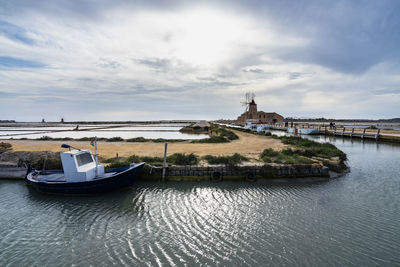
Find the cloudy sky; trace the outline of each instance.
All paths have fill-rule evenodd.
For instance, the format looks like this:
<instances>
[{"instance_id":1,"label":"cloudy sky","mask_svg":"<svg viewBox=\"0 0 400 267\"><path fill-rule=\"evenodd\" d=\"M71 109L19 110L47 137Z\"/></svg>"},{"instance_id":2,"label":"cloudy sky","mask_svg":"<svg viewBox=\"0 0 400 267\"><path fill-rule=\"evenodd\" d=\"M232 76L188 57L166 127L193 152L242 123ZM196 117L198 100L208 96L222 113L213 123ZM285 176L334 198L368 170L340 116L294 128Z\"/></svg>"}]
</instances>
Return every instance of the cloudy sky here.
<instances>
[{"instance_id":1,"label":"cloudy sky","mask_svg":"<svg viewBox=\"0 0 400 267\"><path fill-rule=\"evenodd\" d=\"M274 111L288 117L365 118L385 118L400 117L400 15L400 1L371 0L359 1L282 0L212 1L144 1L0 0L0 119L12 119L20 121L59 120L62 116L67 120L134 120L235 118L243 112L242 102L246 91L255 92L259 110Z\"/></svg>"}]
</instances>

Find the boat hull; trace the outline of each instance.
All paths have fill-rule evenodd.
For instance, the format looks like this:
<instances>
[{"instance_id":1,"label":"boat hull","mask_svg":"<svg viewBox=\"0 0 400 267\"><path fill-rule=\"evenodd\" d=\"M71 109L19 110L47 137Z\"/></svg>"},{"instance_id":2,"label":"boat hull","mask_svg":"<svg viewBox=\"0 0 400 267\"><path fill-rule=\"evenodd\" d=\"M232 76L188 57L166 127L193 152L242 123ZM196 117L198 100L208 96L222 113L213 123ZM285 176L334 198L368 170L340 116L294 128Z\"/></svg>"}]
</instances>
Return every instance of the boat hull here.
<instances>
[{"instance_id":1,"label":"boat hull","mask_svg":"<svg viewBox=\"0 0 400 267\"><path fill-rule=\"evenodd\" d=\"M26 180L28 185L32 186L37 190L41 192L55 194L75 194L82 195L99 194L117 190L124 188L128 188L132 187L136 179L139 177L145 163L141 163L127 169L109 177L100 179L96 179L91 181L79 182L58 182L36 181L33 177L33 172L29 173Z\"/></svg>"},{"instance_id":2,"label":"boat hull","mask_svg":"<svg viewBox=\"0 0 400 267\"><path fill-rule=\"evenodd\" d=\"M288 128L288 133L296 134L296 130L297 130L297 134L314 135L319 134L319 129L313 128L297 128L299 129L292 128Z\"/></svg>"}]
</instances>

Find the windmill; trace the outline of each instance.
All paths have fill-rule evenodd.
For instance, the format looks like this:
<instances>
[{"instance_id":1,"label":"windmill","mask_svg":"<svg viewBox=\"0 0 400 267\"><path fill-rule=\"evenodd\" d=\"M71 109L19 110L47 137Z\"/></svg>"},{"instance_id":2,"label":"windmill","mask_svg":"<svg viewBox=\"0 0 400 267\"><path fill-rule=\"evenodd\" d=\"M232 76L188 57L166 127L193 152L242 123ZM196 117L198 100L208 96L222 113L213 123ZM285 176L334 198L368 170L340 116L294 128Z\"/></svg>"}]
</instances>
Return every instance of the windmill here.
<instances>
[{"instance_id":1,"label":"windmill","mask_svg":"<svg viewBox=\"0 0 400 267\"><path fill-rule=\"evenodd\" d=\"M249 106L252 101L254 100L255 96L256 95L252 92L246 92L245 97L245 101L240 103L243 104L241 105L245 107L246 120L247 119L248 119Z\"/></svg>"}]
</instances>

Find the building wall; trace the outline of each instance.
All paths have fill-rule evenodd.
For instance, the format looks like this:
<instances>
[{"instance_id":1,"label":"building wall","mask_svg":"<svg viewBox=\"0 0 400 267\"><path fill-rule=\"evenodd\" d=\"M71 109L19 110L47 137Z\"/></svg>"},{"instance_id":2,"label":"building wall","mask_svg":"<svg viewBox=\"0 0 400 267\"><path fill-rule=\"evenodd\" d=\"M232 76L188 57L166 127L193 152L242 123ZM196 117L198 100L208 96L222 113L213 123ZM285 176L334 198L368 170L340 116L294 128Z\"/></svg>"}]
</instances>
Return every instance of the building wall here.
<instances>
[{"instance_id":1,"label":"building wall","mask_svg":"<svg viewBox=\"0 0 400 267\"><path fill-rule=\"evenodd\" d=\"M248 115L246 112L237 118L238 123L244 124L246 119L256 119L262 122L263 123L268 123L283 122L284 118L280 115L274 112L270 113L268 113L261 111L256 112L258 113L249 113L248 111Z\"/></svg>"},{"instance_id":2,"label":"building wall","mask_svg":"<svg viewBox=\"0 0 400 267\"><path fill-rule=\"evenodd\" d=\"M237 122L243 124L245 123L246 119L255 119L260 121L263 123L270 123L281 122L285 119L280 115L274 112L268 113L261 111L257 111L257 105L253 99L251 103L249 105L249 111L244 113L237 118Z\"/></svg>"}]
</instances>

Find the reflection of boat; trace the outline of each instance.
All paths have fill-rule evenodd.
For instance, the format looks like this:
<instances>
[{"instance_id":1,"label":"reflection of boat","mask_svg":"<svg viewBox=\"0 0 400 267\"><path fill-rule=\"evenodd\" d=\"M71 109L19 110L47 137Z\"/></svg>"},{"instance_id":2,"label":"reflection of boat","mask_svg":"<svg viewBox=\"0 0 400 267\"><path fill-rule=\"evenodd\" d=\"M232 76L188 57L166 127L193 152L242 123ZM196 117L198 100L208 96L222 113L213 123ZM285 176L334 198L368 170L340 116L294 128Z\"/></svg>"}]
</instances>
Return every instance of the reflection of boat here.
<instances>
[{"instance_id":1,"label":"reflection of boat","mask_svg":"<svg viewBox=\"0 0 400 267\"><path fill-rule=\"evenodd\" d=\"M92 194L108 192L122 188L131 187L136 179L139 175L145 163L133 164L128 167L105 171L104 166L97 164L90 150L82 150L79 149L60 153L63 169L63 171L44 171L28 170L26 180L28 185L32 186L41 192L65 194ZM63 145L64 148L71 148L67 145Z\"/></svg>"},{"instance_id":2,"label":"reflection of boat","mask_svg":"<svg viewBox=\"0 0 400 267\"><path fill-rule=\"evenodd\" d=\"M308 135L319 134L319 129L315 128L288 128L288 133L297 134L303 134Z\"/></svg>"}]
</instances>

